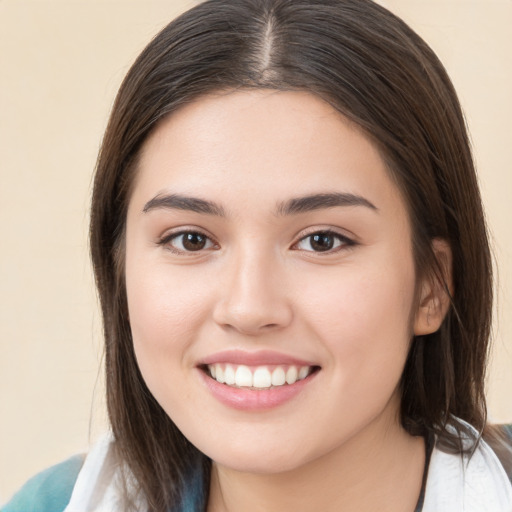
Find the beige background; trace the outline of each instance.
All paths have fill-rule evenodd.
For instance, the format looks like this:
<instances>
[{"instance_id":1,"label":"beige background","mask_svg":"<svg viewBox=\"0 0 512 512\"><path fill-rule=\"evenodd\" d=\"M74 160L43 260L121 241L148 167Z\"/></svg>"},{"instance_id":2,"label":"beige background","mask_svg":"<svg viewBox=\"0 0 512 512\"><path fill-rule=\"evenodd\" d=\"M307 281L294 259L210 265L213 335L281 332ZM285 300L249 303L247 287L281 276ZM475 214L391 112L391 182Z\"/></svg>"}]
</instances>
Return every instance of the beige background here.
<instances>
[{"instance_id":1,"label":"beige background","mask_svg":"<svg viewBox=\"0 0 512 512\"><path fill-rule=\"evenodd\" d=\"M0 0L0 356L0 503L36 471L82 450L105 428L100 372L101 338L96 300L88 259L87 238L88 207L92 169L109 110L118 85L134 58L156 31L193 1L117 0L48 1ZM489 221L495 240L495 251L500 273L495 351L489 382L490 414L498 421L512 420L512 235L511 223L512 163L512 1L508 0L388 0L383 3L407 20L434 48L445 63L459 91L473 137Z\"/></svg>"}]
</instances>

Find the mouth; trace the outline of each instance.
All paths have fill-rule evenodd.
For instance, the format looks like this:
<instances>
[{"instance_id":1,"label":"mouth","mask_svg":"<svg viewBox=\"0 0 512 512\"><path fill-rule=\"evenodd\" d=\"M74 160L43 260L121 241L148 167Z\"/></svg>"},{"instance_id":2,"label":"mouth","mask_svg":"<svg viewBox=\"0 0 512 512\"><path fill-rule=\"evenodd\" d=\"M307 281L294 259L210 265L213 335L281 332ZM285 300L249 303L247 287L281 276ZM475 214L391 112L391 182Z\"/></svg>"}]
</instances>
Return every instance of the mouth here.
<instances>
[{"instance_id":1,"label":"mouth","mask_svg":"<svg viewBox=\"0 0 512 512\"><path fill-rule=\"evenodd\" d=\"M313 384L322 367L309 361L297 358L289 354L266 350L250 352L235 349L215 353L203 358L196 367L203 382L213 397L230 408L249 413L265 412L290 402L296 403L296 397L303 396L311 396L311 392L315 393L318 387Z\"/></svg>"},{"instance_id":2,"label":"mouth","mask_svg":"<svg viewBox=\"0 0 512 512\"><path fill-rule=\"evenodd\" d=\"M199 368L210 378L221 384L237 389L258 390L268 390L290 386L311 376L320 370L320 366L280 365L270 365L252 366L223 363L204 364Z\"/></svg>"}]
</instances>

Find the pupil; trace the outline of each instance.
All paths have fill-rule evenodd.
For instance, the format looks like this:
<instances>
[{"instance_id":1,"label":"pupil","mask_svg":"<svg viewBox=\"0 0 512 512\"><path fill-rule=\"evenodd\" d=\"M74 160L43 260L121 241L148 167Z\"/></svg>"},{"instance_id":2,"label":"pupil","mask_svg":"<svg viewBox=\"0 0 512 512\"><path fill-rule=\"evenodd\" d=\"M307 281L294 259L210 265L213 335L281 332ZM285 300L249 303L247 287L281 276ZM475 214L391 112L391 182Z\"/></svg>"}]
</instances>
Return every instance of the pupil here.
<instances>
[{"instance_id":1,"label":"pupil","mask_svg":"<svg viewBox=\"0 0 512 512\"><path fill-rule=\"evenodd\" d=\"M333 237L328 234L317 234L313 235L311 243L312 248L316 251L326 251L332 248L334 244Z\"/></svg>"},{"instance_id":2,"label":"pupil","mask_svg":"<svg viewBox=\"0 0 512 512\"><path fill-rule=\"evenodd\" d=\"M203 249L206 243L206 237L198 233L188 233L184 235L183 244L184 248L190 251L195 251Z\"/></svg>"}]
</instances>

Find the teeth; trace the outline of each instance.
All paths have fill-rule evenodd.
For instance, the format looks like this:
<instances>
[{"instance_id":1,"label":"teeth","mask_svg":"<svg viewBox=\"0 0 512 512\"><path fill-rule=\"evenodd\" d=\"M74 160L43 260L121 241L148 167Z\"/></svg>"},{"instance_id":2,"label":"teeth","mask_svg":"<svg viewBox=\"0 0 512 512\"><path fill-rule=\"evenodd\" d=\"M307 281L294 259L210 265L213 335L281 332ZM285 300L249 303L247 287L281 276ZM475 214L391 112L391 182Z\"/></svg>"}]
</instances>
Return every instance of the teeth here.
<instances>
[{"instance_id":1,"label":"teeth","mask_svg":"<svg viewBox=\"0 0 512 512\"><path fill-rule=\"evenodd\" d=\"M258 388L268 388L272 385L271 378L271 374L267 367L258 367L254 373L253 378L253 387Z\"/></svg>"},{"instance_id":2,"label":"teeth","mask_svg":"<svg viewBox=\"0 0 512 512\"><path fill-rule=\"evenodd\" d=\"M253 383L253 378L251 370L246 366L242 366L237 367L235 378L235 382L238 387L252 387Z\"/></svg>"},{"instance_id":3,"label":"teeth","mask_svg":"<svg viewBox=\"0 0 512 512\"><path fill-rule=\"evenodd\" d=\"M279 386L284 385L286 381L286 377L284 369L281 367L277 367L272 373L272 385L275 386Z\"/></svg>"},{"instance_id":4,"label":"teeth","mask_svg":"<svg viewBox=\"0 0 512 512\"><path fill-rule=\"evenodd\" d=\"M282 386L286 384L290 385L300 380L304 379L311 373L312 367L306 366L301 367L293 366L277 366L273 370L265 366L251 368L245 365L220 364L208 365L208 370L212 378L216 380L220 383L232 386L248 388L267 389L274 387Z\"/></svg>"},{"instance_id":5,"label":"teeth","mask_svg":"<svg viewBox=\"0 0 512 512\"><path fill-rule=\"evenodd\" d=\"M296 382L298 377L298 371L296 367L294 366L290 366L287 371L286 374L286 381L288 384L292 384Z\"/></svg>"},{"instance_id":6,"label":"teeth","mask_svg":"<svg viewBox=\"0 0 512 512\"><path fill-rule=\"evenodd\" d=\"M223 383L225 382L224 377L224 371L221 365L220 364L216 364L218 365L215 365L215 378L219 383Z\"/></svg>"},{"instance_id":7,"label":"teeth","mask_svg":"<svg viewBox=\"0 0 512 512\"><path fill-rule=\"evenodd\" d=\"M224 372L224 383L228 385L234 385L235 383L235 372L234 368L230 365L226 365Z\"/></svg>"},{"instance_id":8,"label":"teeth","mask_svg":"<svg viewBox=\"0 0 512 512\"><path fill-rule=\"evenodd\" d=\"M298 373L298 380L302 380L308 376L309 372L309 368L307 367L301 367Z\"/></svg>"}]
</instances>

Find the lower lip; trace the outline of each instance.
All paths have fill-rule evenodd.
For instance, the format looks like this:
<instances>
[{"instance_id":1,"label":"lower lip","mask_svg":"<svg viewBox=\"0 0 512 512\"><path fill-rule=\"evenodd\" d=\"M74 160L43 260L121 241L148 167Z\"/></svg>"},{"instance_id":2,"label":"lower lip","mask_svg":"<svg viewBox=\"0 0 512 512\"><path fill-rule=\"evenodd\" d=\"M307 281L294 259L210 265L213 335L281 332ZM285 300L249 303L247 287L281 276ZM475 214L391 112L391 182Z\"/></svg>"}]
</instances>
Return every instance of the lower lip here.
<instances>
[{"instance_id":1,"label":"lower lip","mask_svg":"<svg viewBox=\"0 0 512 512\"><path fill-rule=\"evenodd\" d=\"M291 400L305 389L304 388L317 376L318 371L299 381L290 385L286 385L260 390L237 388L222 384L209 377L204 371L197 369L210 392L222 403L232 408L248 411L261 411L275 408Z\"/></svg>"}]
</instances>

